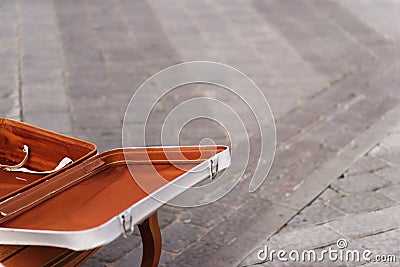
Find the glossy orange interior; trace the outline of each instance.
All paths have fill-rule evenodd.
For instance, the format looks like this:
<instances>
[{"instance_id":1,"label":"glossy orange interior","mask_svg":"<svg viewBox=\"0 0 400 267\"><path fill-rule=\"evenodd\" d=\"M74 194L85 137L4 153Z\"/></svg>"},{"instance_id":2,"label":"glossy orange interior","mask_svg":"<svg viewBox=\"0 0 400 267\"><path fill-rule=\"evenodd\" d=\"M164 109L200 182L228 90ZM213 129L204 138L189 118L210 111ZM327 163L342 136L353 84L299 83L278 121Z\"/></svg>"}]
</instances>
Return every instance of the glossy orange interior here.
<instances>
[{"instance_id":1,"label":"glossy orange interior","mask_svg":"<svg viewBox=\"0 0 400 267\"><path fill-rule=\"evenodd\" d=\"M8 119L0 118L0 164L14 165L22 161L25 155L22 149L25 144L30 148L29 158L24 167L29 169L39 171L53 170L64 157L70 157L76 164L94 155L97 149L95 145L87 142L39 128L34 126ZM19 172L10 172L0 169L0 201L5 199L13 195L22 190L26 189L48 178L44 175L30 174Z\"/></svg>"},{"instance_id":2,"label":"glossy orange interior","mask_svg":"<svg viewBox=\"0 0 400 267\"><path fill-rule=\"evenodd\" d=\"M66 171L58 177L65 181L73 177L84 176L89 170L89 174L82 181L68 189L52 197L40 204L28 210L11 220L7 221L0 226L5 227L42 230L53 230L68 231L89 229L100 225L122 212L137 202L200 163L225 149L225 147L190 147L163 150L162 148L113 150L96 156ZM94 171L86 166L100 166ZM28 191L29 198L35 198L35 191L30 196ZM129 170L128 165L132 168L133 177ZM38 187L50 186L45 183ZM103 165L95 163L100 161ZM146 192L141 188L146 187ZM0 204L0 212L3 209Z\"/></svg>"}]
</instances>

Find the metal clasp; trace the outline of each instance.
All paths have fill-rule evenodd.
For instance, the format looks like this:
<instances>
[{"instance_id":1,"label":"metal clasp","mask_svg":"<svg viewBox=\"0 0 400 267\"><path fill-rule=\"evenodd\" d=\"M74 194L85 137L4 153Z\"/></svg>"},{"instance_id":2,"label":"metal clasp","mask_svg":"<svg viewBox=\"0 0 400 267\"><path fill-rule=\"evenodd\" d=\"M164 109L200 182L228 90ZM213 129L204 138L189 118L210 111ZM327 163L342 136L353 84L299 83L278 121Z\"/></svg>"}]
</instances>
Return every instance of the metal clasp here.
<instances>
[{"instance_id":1,"label":"metal clasp","mask_svg":"<svg viewBox=\"0 0 400 267\"><path fill-rule=\"evenodd\" d=\"M216 157L211 159L210 160L210 176L211 180L213 180L217 177L218 171L218 158Z\"/></svg>"},{"instance_id":2,"label":"metal clasp","mask_svg":"<svg viewBox=\"0 0 400 267\"><path fill-rule=\"evenodd\" d=\"M126 238L134 233L134 229L133 218L130 211L126 211L124 214L120 215L120 221L122 228L122 233L125 238Z\"/></svg>"}]
</instances>

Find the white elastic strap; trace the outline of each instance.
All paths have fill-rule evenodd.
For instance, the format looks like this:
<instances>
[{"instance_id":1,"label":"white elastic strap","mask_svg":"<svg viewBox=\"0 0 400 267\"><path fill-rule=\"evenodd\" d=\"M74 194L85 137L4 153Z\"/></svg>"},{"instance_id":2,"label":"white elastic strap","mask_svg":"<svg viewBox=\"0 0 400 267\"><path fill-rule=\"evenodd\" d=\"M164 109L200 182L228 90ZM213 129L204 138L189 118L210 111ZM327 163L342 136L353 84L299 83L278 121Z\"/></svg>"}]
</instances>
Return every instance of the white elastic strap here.
<instances>
[{"instance_id":1,"label":"white elastic strap","mask_svg":"<svg viewBox=\"0 0 400 267\"><path fill-rule=\"evenodd\" d=\"M12 169L16 169L21 167L25 164L28 159L29 155L29 147L26 145L24 145L23 148L23 152L25 152L25 156L23 160L19 163L15 165L4 165L0 164L0 168L4 168L8 170Z\"/></svg>"},{"instance_id":2,"label":"white elastic strap","mask_svg":"<svg viewBox=\"0 0 400 267\"><path fill-rule=\"evenodd\" d=\"M48 171L36 171L30 170L26 168L21 168L13 169L5 168L5 170L10 171L17 172L21 172L33 174L50 174L59 170L69 164L73 162L71 158L65 157L66 158L62 159L55 169Z\"/></svg>"}]
</instances>

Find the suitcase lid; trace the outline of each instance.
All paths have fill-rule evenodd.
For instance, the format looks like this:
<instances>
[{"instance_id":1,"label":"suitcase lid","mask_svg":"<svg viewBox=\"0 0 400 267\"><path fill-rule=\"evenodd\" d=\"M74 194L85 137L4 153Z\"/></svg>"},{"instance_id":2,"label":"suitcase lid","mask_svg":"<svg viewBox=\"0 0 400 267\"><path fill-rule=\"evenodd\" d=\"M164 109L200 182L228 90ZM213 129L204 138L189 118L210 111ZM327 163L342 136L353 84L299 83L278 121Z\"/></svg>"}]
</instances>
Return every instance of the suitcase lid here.
<instances>
[{"instance_id":1,"label":"suitcase lid","mask_svg":"<svg viewBox=\"0 0 400 267\"><path fill-rule=\"evenodd\" d=\"M0 118L0 164L14 165L22 161L26 155L24 147L29 148L29 156L22 166L34 170L53 170L65 156L69 158L74 162L66 167L71 167L93 156L97 153L97 148L95 144L54 132L21 122L4 118ZM65 167L51 174L45 174L41 175L35 174L21 173L17 175L19 179L16 179L16 173L0 170L1 183L0 184L0 202L1 202L25 190L38 185L53 176L65 170Z\"/></svg>"},{"instance_id":2,"label":"suitcase lid","mask_svg":"<svg viewBox=\"0 0 400 267\"><path fill-rule=\"evenodd\" d=\"M35 245L61 247L77 250L85 250L95 248L106 244L112 241L122 234L130 234L134 226L142 221L154 212L167 201L171 200L192 186L208 177L214 177L220 171L228 167L231 162L229 148L225 146L191 146L187 147L161 147L116 149L95 156L77 165L62 172L48 180L15 196L11 199L0 203L0 244L15 245Z\"/></svg>"}]
</instances>

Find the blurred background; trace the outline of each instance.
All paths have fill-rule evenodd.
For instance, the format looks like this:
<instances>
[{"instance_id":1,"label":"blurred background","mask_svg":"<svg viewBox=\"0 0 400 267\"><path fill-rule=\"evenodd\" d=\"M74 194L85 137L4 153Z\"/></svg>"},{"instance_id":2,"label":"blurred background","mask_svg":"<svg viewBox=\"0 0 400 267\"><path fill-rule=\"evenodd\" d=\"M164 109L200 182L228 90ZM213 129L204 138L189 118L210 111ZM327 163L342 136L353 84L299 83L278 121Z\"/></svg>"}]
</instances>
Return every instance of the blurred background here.
<instances>
[{"instance_id":1,"label":"blurred background","mask_svg":"<svg viewBox=\"0 0 400 267\"><path fill-rule=\"evenodd\" d=\"M321 248L334 244L339 237L346 237L355 247L370 246L387 253L398 247L399 203L400 128L397 122L400 93L399 80L400 0L265 0L261 1L231 0L171 0L167 1L99 0L66 1L58 0L1 0L0 5L0 115L94 142L100 152L121 146L122 126L125 110L136 89L150 76L173 64L195 60L206 60L224 63L238 69L253 79L268 100L275 118L277 130L277 149L275 161L266 183L253 194L248 193L248 184L256 163L260 138L251 112L236 96L208 85L185 86L172 91L161 99L147 123L146 145L159 145L161 125L170 111L182 101L199 96L212 97L230 105L245 121L253 150L251 161L241 182L232 192L218 202L200 208L186 209L165 206L159 213L164 241L161 266L246 266L260 263L254 251L266 244L279 248L297 247ZM140 237L135 235L127 239L121 238L101 249L85 266L134 266L140 263ZM181 132L180 144L197 144L204 138L211 138L216 143L229 145L229 137L217 123L202 119L187 124ZM390 223L382 225L382 218Z\"/></svg>"}]
</instances>

